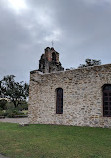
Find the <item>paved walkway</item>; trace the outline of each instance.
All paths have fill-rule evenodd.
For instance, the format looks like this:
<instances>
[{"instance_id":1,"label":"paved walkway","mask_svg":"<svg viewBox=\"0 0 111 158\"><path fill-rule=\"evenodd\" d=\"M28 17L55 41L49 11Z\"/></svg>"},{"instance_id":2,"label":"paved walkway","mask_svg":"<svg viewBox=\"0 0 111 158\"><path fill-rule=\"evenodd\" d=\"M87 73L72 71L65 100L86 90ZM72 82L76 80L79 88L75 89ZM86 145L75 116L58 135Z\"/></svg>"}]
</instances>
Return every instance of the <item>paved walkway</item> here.
<instances>
[{"instance_id":1,"label":"paved walkway","mask_svg":"<svg viewBox=\"0 0 111 158\"><path fill-rule=\"evenodd\" d=\"M8 118L0 119L0 122L4 122L17 123L22 123L27 124L28 122L28 117L24 118Z\"/></svg>"},{"instance_id":2,"label":"paved walkway","mask_svg":"<svg viewBox=\"0 0 111 158\"><path fill-rule=\"evenodd\" d=\"M0 154L0 158L8 158L4 156Z\"/></svg>"}]
</instances>

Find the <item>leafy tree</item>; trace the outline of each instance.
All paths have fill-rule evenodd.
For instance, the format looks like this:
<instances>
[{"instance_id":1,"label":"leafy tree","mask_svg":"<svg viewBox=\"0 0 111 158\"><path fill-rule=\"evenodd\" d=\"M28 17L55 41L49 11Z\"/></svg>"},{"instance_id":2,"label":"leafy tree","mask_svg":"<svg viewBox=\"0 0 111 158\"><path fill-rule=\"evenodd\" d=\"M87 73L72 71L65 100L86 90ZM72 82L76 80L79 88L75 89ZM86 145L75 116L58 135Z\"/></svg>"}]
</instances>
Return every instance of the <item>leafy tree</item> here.
<instances>
[{"instance_id":1,"label":"leafy tree","mask_svg":"<svg viewBox=\"0 0 111 158\"><path fill-rule=\"evenodd\" d=\"M85 62L85 64L79 64L81 65L77 68L81 68L91 66L101 65L101 60L88 59L86 59Z\"/></svg>"},{"instance_id":2,"label":"leafy tree","mask_svg":"<svg viewBox=\"0 0 111 158\"><path fill-rule=\"evenodd\" d=\"M18 108L18 106L21 102L22 101L27 99L29 92L28 93L29 87L29 85L28 84L23 82L23 81L19 83L20 82L15 82L15 76L13 75L6 75L8 76L4 76L4 77L0 82L0 94L2 98L9 98L13 103L16 109L17 106Z\"/></svg>"}]
</instances>

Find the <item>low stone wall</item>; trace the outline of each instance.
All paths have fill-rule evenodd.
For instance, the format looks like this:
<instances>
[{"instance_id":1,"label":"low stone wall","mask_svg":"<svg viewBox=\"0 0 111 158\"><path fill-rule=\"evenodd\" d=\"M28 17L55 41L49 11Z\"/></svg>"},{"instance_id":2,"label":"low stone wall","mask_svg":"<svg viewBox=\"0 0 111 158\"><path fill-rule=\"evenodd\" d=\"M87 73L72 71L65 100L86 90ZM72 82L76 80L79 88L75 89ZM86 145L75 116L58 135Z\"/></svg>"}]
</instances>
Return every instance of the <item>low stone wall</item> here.
<instances>
[{"instance_id":1,"label":"low stone wall","mask_svg":"<svg viewBox=\"0 0 111 158\"><path fill-rule=\"evenodd\" d=\"M30 82L29 103L29 122L31 123L44 124L55 124L70 125L81 126L102 127L111 127L111 118L109 117L103 117L103 103L102 86L105 84L111 84L111 64L106 64L108 65L103 65L99 66L89 67L81 69L70 70L61 72L44 74L40 73L36 70L31 72L30 75ZM56 94L55 90L59 87L63 89L63 114L56 114Z\"/></svg>"}]
</instances>

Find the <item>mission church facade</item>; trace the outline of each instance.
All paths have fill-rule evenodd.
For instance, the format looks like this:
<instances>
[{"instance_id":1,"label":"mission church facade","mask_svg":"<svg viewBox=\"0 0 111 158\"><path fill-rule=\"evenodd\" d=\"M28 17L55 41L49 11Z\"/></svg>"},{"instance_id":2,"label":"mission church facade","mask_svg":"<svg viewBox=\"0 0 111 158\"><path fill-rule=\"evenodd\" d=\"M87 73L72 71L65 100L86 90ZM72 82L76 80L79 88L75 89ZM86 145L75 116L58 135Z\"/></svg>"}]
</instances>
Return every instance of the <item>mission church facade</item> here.
<instances>
[{"instance_id":1,"label":"mission church facade","mask_svg":"<svg viewBox=\"0 0 111 158\"><path fill-rule=\"evenodd\" d=\"M72 70L64 70L59 60L59 53L52 48L47 47L41 57L39 61L39 69L30 72L30 76L29 99L29 122L33 124L53 124L68 125L81 126L102 127L111 127L111 64L81 68L76 69Z\"/></svg>"}]
</instances>

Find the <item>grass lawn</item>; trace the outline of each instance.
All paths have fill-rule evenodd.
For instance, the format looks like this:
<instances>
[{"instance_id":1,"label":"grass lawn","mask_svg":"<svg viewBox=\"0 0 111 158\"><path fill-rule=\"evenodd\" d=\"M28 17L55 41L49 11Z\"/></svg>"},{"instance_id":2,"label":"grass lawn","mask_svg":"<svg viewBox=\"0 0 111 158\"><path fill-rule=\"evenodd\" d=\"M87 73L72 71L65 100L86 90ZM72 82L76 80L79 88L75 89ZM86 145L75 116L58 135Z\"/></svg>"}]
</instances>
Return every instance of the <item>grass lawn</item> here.
<instances>
[{"instance_id":1,"label":"grass lawn","mask_svg":"<svg viewBox=\"0 0 111 158\"><path fill-rule=\"evenodd\" d=\"M23 127L19 127L19 125L17 124L5 123L0 123L0 153L1 153L12 158L111 158L111 129L94 128L86 127L62 126L50 125L31 125Z\"/></svg>"}]
</instances>

